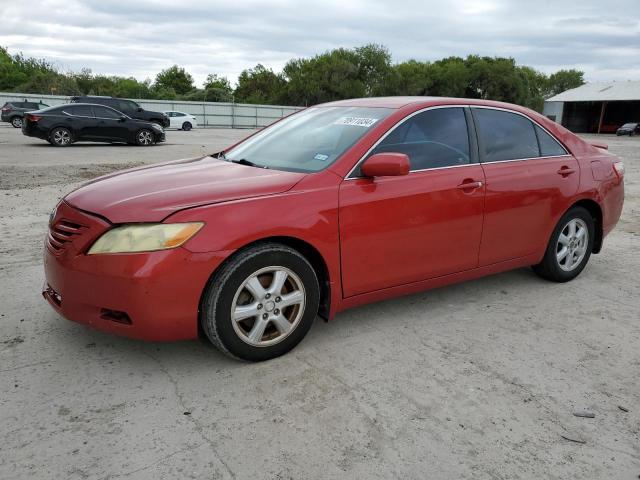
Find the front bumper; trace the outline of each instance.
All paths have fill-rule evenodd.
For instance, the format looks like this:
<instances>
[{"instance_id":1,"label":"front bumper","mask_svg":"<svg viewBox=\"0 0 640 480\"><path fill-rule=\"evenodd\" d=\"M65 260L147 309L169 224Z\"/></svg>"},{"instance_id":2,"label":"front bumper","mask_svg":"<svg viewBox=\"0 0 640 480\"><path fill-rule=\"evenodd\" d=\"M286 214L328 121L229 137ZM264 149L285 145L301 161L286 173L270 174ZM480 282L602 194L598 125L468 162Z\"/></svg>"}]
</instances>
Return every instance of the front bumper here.
<instances>
[{"instance_id":1,"label":"front bumper","mask_svg":"<svg viewBox=\"0 0 640 480\"><path fill-rule=\"evenodd\" d=\"M52 221L52 227L45 242L44 264L45 276L43 296L56 312L68 319L103 331L138 339L157 341L192 339L198 336L198 317L200 298L210 276L226 257L229 252L193 253L182 247L164 251L128 254L85 255L86 251L97 237L109 227L108 223L101 219L77 210L62 201ZM81 233L76 235L68 242L57 241L57 229L61 225L81 226Z\"/></svg>"}]
</instances>

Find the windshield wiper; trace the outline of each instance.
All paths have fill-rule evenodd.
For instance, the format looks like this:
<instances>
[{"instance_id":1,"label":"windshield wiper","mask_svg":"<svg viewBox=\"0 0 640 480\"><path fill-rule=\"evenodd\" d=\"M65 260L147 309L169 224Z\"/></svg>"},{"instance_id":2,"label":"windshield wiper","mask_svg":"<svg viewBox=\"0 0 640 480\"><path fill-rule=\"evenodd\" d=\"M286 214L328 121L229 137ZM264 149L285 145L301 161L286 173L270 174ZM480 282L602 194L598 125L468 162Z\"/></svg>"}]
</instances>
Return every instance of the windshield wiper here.
<instances>
[{"instance_id":1,"label":"windshield wiper","mask_svg":"<svg viewBox=\"0 0 640 480\"><path fill-rule=\"evenodd\" d=\"M266 165L260 165L248 160L243 158L244 159L228 159L228 161L239 164L253 167L269 169Z\"/></svg>"}]
</instances>

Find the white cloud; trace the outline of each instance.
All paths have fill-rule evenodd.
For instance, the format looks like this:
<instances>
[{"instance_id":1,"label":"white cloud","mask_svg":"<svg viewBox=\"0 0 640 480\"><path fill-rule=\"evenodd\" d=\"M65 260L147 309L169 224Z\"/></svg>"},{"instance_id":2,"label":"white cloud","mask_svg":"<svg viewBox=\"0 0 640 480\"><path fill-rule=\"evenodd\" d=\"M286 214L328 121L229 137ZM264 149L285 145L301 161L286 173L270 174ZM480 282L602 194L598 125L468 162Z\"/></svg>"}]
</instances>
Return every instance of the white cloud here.
<instances>
[{"instance_id":1,"label":"white cloud","mask_svg":"<svg viewBox=\"0 0 640 480\"><path fill-rule=\"evenodd\" d=\"M397 1L331 0L298 2L291 0L190 1L68 0L61 9L59 1L37 0L10 3L3 0L3 18L0 41L10 52L48 58L64 69L91 68L95 73L123 75L153 79L158 71L174 64L183 66L201 83L209 73L223 74L233 82L241 71L261 63L278 71L293 57L309 56L336 47L352 47L374 42L388 46L396 62L408 59L433 60L452 55L465 56L469 54L512 56L519 62L549 72L562 68L584 69L589 80L600 80L640 78L637 40L640 36L640 17L636 0L623 0L605 5L601 0L516 2L507 0Z\"/></svg>"}]
</instances>

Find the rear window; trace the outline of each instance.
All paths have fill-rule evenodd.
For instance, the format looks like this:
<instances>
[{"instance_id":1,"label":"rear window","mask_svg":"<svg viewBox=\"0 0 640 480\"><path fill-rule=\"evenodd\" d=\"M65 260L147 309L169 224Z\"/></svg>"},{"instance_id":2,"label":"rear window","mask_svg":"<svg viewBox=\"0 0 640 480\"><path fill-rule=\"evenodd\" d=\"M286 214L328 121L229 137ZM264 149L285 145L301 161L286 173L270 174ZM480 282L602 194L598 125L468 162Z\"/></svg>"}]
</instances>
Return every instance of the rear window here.
<instances>
[{"instance_id":1,"label":"rear window","mask_svg":"<svg viewBox=\"0 0 640 480\"><path fill-rule=\"evenodd\" d=\"M541 156L545 157L566 155L567 152L562 145L549 134L537 125L535 125L535 129L539 144Z\"/></svg>"},{"instance_id":2,"label":"rear window","mask_svg":"<svg viewBox=\"0 0 640 480\"><path fill-rule=\"evenodd\" d=\"M538 142L533 123L524 116L501 110L474 108L473 113L478 127L484 161L489 162L522 159L540 157Z\"/></svg>"},{"instance_id":3,"label":"rear window","mask_svg":"<svg viewBox=\"0 0 640 480\"><path fill-rule=\"evenodd\" d=\"M56 113L60 112L61 113L65 106L64 105L62 106L53 106L44 108L37 110L37 111L45 113Z\"/></svg>"},{"instance_id":4,"label":"rear window","mask_svg":"<svg viewBox=\"0 0 640 480\"><path fill-rule=\"evenodd\" d=\"M74 116L93 117L93 113L91 107L86 105L72 105L65 107L64 112L70 115Z\"/></svg>"}]
</instances>

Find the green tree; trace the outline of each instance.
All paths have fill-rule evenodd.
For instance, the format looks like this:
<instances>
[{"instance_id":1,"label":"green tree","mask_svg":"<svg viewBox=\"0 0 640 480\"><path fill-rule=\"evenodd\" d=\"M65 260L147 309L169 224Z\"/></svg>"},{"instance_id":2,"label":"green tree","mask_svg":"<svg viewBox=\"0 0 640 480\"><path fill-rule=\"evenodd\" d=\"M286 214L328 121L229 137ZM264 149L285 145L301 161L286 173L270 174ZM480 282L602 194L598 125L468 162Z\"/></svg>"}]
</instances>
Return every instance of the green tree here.
<instances>
[{"instance_id":1,"label":"green tree","mask_svg":"<svg viewBox=\"0 0 640 480\"><path fill-rule=\"evenodd\" d=\"M235 92L235 101L243 103L266 104L277 104L281 101L283 91L285 84L285 80L279 75L268 69L259 63L252 69L248 69L241 72Z\"/></svg>"},{"instance_id":2,"label":"green tree","mask_svg":"<svg viewBox=\"0 0 640 480\"><path fill-rule=\"evenodd\" d=\"M392 66L390 74L386 77L383 93L385 95L398 95L421 96L429 94L435 94L433 86L436 80L435 73L436 67L429 63L413 60L409 60Z\"/></svg>"},{"instance_id":3,"label":"green tree","mask_svg":"<svg viewBox=\"0 0 640 480\"><path fill-rule=\"evenodd\" d=\"M560 70L550 75L548 79L545 95L547 97L555 95L567 90L579 87L585 83L584 78L584 72L573 69L567 70Z\"/></svg>"},{"instance_id":4,"label":"green tree","mask_svg":"<svg viewBox=\"0 0 640 480\"><path fill-rule=\"evenodd\" d=\"M154 85L154 89L158 92L168 92L172 90L178 95L186 94L194 88L193 81L193 77L183 68L176 65L164 70L157 74Z\"/></svg>"},{"instance_id":5,"label":"green tree","mask_svg":"<svg viewBox=\"0 0 640 480\"><path fill-rule=\"evenodd\" d=\"M526 94L526 98L522 103L522 105L541 112L544 104L544 94L547 87L547 77L542 73L530 67L524 66L518 66L518 73L520 76L523 83Z\"/></svg>"},{"instance_id":6,"label":"green tree","mask_svg":"<svg viewBox=\"0 0 640 480\"><path fill-rule=\"evenodd\" d=\"M233 99L233 89L229 81L226 77L222 77L215 74L209 74L204 84L204 93L206 93L206 99L213 101L228 101Z\"/></svg>"}]
</instances>

